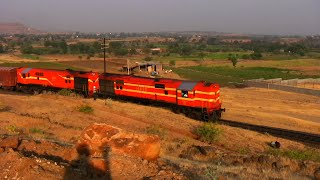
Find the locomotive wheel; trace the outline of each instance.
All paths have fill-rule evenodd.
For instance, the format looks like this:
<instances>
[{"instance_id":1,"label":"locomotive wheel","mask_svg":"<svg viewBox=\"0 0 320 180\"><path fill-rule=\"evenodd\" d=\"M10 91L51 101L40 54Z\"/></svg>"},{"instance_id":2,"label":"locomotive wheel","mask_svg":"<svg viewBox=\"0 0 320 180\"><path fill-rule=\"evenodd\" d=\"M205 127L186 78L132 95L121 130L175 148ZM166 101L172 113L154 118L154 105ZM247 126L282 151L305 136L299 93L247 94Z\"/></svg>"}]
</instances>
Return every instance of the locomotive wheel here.
<instances>
[{"instance_id":1,"label":"locomotive wheel","mask_svg":"<svg viewBox=\"0 0 320 180\"><path fill-rule=\"evenodd\" d=\"M201 114L195 111L191 110L190 111L190 112L186 115L192 119L199 120L201 119Z\"/></svg>"},{"instance_id":2,"label":"locomotive wheel","mask_svg":"<svg viewBox=\"0 0 320 180\"><path fill-rule=\"evenodd\" d=\"M180 107L172 107L173 111L175 114L179 114L183 112L182 111Z\"/></svg>"},{"instance_id":3,"label":"locomotive wheel","mask_svg":"<svg viewBox=\"0 0 320 180\"><path fill-rule=\"evenodd\" d=\"M97 94L93 94L93 99L96 100L98 96Z\"/></svg>"},{"instance_id":4,"label":"locomotive wheel","mask_svg":"<svg viewBox=\"0 0 320 180\"><path fill-rule=\"evenodd\" d=\"M211 116L209 119L209 122L215 123L216 122L220 119L219 117L219 113L218 113L215 111ZM220 116L221 118L221 114L220 112Z\"/></svg>"},{"instance_id":5,"label":"locomotive wheel","mask_svg":"<svg viewBox=\"0 0 320 180\"><path fill-rule=\"evenodd\" d=\"M206 122L208 122L210 118L206 113L203 113L202 116L202 120Z\"/></svg>"}]
</instances>

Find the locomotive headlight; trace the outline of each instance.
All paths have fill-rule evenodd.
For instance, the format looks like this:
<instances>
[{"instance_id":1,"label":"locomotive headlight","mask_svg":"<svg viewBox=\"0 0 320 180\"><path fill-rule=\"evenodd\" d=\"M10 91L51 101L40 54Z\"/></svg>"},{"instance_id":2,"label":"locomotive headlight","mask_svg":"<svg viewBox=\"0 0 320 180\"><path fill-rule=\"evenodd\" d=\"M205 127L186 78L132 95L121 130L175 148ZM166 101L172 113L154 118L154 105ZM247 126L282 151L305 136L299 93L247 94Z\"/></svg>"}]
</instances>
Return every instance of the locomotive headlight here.
<instances>
[{"instance_id":1,"label":"locomotive headlight","mask_svg":"<svg viewBox=\"0 0 320 180\"><path fill-rule=\"evenodd\" d=\"M94 93L96 93L96 86L94 86L93 89L94 89Z\"/></svg>"}]
</instances>

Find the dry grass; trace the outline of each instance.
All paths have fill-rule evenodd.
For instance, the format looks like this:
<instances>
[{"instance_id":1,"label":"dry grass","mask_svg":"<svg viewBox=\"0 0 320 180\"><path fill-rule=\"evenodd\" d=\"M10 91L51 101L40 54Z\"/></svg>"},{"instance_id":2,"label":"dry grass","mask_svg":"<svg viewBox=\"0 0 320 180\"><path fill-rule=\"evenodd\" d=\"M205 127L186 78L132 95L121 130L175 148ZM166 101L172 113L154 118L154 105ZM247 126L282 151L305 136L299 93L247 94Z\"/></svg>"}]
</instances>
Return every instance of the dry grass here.
<instances>
[{"instance_id":1,"label":"dry grass","mask_svg":"<svg viewBox=\"0 0 320 180\"><path fill-rule=\"evenodd\" d=\"M1 103L12 107L10 112L0 112L0 135L9 131L6 127L13 126L17 129L26 128L29 132L30 136L38 136L72 142L76 140L84 128L95 122L100 123L106 123L123 129L126 131L136 133L148 133L157 134L163 136L161 144L161 157L168 155L178 158L180 153L187 148L193 145L208 146L208 144L197 140L193 132L195 128L201 126L202 123L188 118L183 115L176 114L167 109L117 101L109 99L105 100L99 99L95 101L91 99L85 99L77 97L70 97L46 94L31 96L0 94ZM224 152L239 154L249 154L265 153L268 148L267 144L271 141L277 141L281 142L283 150L294 150L299 151L307 148L305 145L295 142L279 138L246 130L221 125L217 126L224 131L220 141L214 143L214 147ZM267 97L263 97L265 93L258 90L248 89L248 93L242 89L240 94L238 89L223 89L224 98L231 103L230 97L234 103L232 107L243 107L244 103L240 104L241 99L236 99L237 96L246 96L246 108L251 108L251 111L260 111L258 107L260 102L257 98L250 99L250 95L257 97L257 94L262 94L262 99L266 99L266 105L268 105ZM230 178L239 173L241 178L250 177L254 177L260 170L255 167L227 167L219 165L215 171L217 176L223 174ZM279 97L273 97L279 100L272 102L276 105L283 105L284 98L290 97L288 102L299 100L299 97L288 94L287 97L280 93ZM79 112L76 107L80 104L86 104L94 109L94 113L90 114ZM269 173L274 177L291 177L292 175L285 172L278 174L267 170L260 173L257 177L262 177ZM301 123L295 128L306 128L309 123ZM304 102L303 105L313 106L314 101ZM229 109L228 113L237 116L239 112L233 111ZM251 121L257 123L261 123L260 121L256 121L252 115ZM267 123L272 124L272 118ZM304 97L300 99L309 100Z\"/></svg>"}]
</instances>

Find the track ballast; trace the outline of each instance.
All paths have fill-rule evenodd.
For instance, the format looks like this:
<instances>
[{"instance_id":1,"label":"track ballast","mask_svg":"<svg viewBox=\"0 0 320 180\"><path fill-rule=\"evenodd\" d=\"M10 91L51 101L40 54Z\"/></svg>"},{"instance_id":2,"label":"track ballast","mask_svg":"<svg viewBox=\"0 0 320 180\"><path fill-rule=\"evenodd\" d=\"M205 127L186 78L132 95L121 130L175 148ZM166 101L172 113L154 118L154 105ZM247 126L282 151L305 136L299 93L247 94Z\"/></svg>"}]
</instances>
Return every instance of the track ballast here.
<instances>
[{"instance_id":1,"label":"track ballast","mask_svg":"<svg viewBox=\"0 0 320 180\"><path fill-rule=\"evenodd\" d=\"M221 119L218 121L220 124L224 124L229 126L241 128L250 130L262 133L266 133L274 136L283 138L309 144L320 146L320 134L316 134L303 132L299 131L285 129L279 128L271 127L260 125L249 124L249 123L238 122L227 120Z\"/></svg>"}]
</instances>

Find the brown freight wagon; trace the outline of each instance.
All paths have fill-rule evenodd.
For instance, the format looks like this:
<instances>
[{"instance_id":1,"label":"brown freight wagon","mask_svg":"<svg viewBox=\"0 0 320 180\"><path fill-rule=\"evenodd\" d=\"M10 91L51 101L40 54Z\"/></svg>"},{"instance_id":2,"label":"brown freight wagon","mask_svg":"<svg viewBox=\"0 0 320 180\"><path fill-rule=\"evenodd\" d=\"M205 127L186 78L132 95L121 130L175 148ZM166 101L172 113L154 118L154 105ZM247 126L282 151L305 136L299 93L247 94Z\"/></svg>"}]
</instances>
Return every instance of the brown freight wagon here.
<instances>
[{"instance_id":1,"label":"brown freight wagon","mask_svg":"<svg viewBox=\"0 0 320 180\"><path fill-rule=\"evenodd\" d=\"M17 68L15 67L0 67L0 87L12 87L16 86L17 80Z\"/></svg>"}]
</instances>

